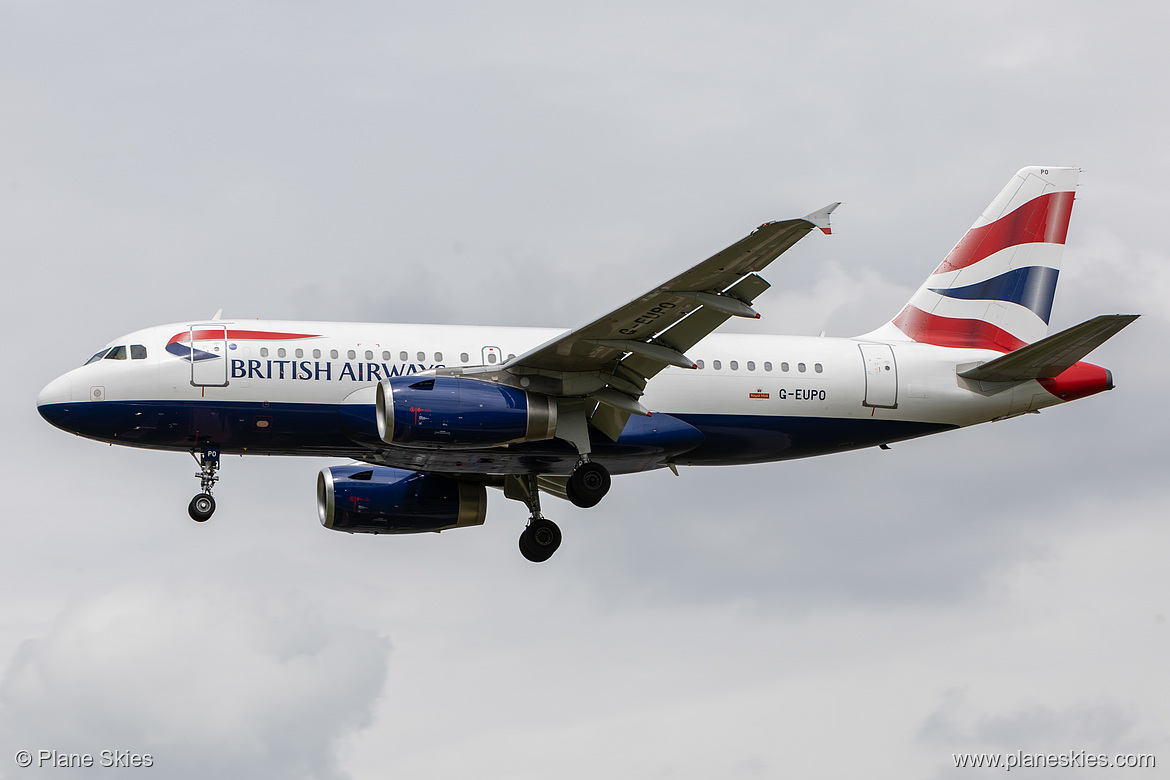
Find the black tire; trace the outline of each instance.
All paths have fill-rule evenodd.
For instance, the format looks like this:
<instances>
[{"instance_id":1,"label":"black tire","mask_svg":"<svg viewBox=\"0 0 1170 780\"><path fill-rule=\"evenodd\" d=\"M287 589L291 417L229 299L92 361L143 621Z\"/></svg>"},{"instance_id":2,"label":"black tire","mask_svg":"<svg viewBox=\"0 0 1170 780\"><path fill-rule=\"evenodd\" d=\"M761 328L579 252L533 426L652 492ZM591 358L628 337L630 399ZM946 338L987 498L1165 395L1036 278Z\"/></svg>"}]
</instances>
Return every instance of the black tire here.
<instances>
[{"instance_id":1,"label":"black tire","mask_svg":"<svg viewBox=\"0 0 1170 780\"><path fill-rule=\"evenodd\" d=\"M589 508L598 504L610 489L611 479L607 470L603 465L593 462L587 462L578 466L570 476L566 486L566 494L570 501L575 505L582 508Z\"/></svg>"},{"instance_id":2,"label":"black tire","mask_svg":"<svg viewBox=\"0 0 1170 780\"><path fill-rule=\"evenodd\" d=\"M558 526L550 520L540 518L532 521L519 538L519 548L523 556L529 561L538 563L548 560L559 547L563 536Z\"/></svg>"},{"instance_id":3,"label":"black tire","mask_svg":"<svg viewBox=\"0 0 1170 780\"><path fill-rule=\"evenodd\" d=\"M200 493L193 498L190 503L188 509L190 517L197 522L205 522L211 517L215 510L216 506L214 498L209 493Z\"/></svg>"}]
</instances>

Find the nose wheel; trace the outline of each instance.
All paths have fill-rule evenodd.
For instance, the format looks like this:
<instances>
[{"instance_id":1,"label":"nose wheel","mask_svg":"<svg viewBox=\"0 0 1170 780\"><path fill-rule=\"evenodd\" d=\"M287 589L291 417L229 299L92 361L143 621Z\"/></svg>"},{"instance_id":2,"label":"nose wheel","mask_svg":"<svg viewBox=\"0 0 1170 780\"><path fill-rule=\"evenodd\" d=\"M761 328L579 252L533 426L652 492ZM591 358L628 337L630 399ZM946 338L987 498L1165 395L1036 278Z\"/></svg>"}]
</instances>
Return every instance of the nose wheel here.
<instances>
[{"instance_id":1,"label":"nose wheel","mask_svg":"<svg viewBox=\"0 0 1170 780\"><path fill-rule=\"evenodd\" d=\"M208 445L204 447L199 456L192 451L192 457L196 459L201 469L196 475L200 481L200 493L193 497L188 507L189 516L196 522L205 522L211 517L215 510L217 504L211 494L212 489L219 478L217 473L220 466L220 452L217 446Z\"/></svg>"},{"instance_id":2,"label":"nose wheel","mask_svg":"<svg viewBox=\"0 0 1170 780\"><path fill-rule=\"evenodd\" d=\"M189 514L192 519L197 522L204 522L210 518L215 509L215 500L209 493L200 493L193 498L190 503L188 509Z\"/></svg>"}]
</instances>

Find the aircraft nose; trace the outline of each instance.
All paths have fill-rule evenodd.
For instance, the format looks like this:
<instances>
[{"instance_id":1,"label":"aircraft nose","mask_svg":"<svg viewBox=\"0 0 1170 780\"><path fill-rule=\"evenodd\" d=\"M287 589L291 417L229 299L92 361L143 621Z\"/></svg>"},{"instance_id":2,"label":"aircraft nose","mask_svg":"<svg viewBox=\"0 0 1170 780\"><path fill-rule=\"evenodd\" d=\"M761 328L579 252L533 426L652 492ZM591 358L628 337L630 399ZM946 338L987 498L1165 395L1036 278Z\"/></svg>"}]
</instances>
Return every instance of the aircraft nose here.
<instances>
[{"instance_id":1,"label":"aircraft nose","mask_svg":"<svg viewBox=\"0 0 1170 780\"><path fill-rule=\"evenodd\" d=\"M65 374L49 382L39 393L37 399L38 408L42 409L49 405L72 402L72 384L70 378Z\"/></svg>"}]
</instances>

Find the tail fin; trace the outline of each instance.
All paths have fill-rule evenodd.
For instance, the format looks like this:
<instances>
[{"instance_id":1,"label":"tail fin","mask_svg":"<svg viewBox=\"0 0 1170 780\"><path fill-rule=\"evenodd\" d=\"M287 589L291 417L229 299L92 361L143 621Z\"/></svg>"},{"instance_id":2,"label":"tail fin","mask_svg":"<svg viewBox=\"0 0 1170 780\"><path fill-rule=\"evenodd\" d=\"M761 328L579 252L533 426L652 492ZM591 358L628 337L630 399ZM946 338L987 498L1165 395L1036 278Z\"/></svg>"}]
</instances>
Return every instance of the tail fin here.
<instances>
[{"instance_id":1,"label":"tail fin","mask_svg":"<svg viewBox=\"0 0 1170 780\"><path fill-rule=\"evenodd\" d=\"M893 320L870 336L920 342L950 347L974 347L1009 352L1046 336L1079 168L1028 167L1018 171L954 248Z\"/></svg>"}]
</instances>

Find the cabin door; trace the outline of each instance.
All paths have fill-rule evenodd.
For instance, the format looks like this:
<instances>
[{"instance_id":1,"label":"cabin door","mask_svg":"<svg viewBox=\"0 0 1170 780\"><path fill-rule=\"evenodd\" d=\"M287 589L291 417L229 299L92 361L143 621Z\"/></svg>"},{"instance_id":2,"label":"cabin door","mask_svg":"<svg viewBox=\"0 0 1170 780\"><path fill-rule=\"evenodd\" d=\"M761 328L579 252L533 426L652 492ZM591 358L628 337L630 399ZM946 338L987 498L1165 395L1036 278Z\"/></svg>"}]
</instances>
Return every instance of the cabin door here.
<instances>
[{"instance_id":1,"label":"cabin door","mask_svg":"<svg viewBox=\"0 0 1170 780\"><path fill-rule=\"evenodd\" d=\"M865 371L865 394L863 404L870 407L889 408L896 408L898 385L896 365L892 347L886 344L860 344Z\"/></svg>"},{"instance_id":2,"label":"cabin door","mask_svg":"<svg viewBox=\"0 0 1170 780\"><path fill-rule=\"evenodd\" d=\"M224 387L228 385L228 365L226 331L226 325L199 325L190 327L190 340L191 384L200 387Z\"/></svg>"}]
</instances>

